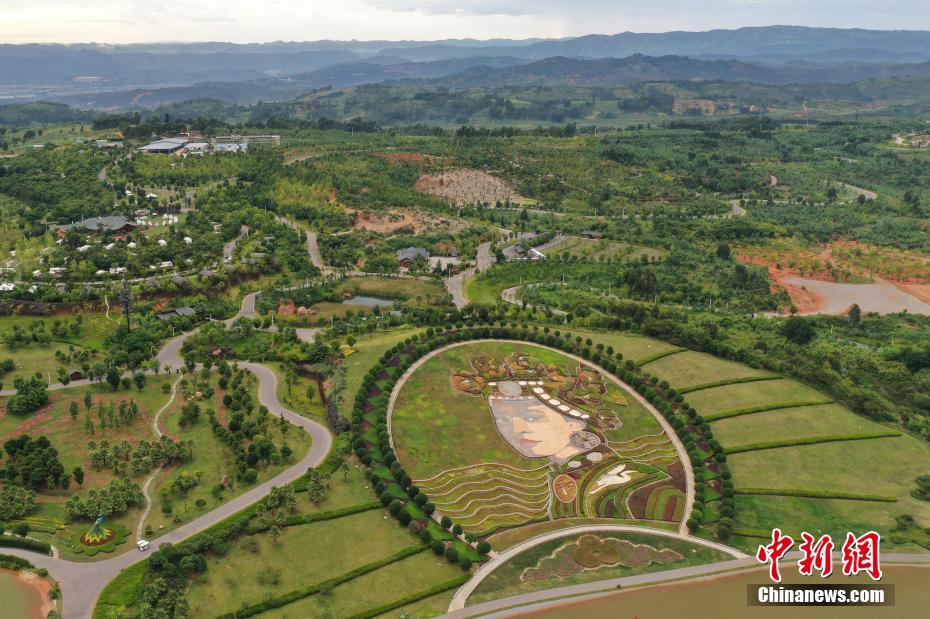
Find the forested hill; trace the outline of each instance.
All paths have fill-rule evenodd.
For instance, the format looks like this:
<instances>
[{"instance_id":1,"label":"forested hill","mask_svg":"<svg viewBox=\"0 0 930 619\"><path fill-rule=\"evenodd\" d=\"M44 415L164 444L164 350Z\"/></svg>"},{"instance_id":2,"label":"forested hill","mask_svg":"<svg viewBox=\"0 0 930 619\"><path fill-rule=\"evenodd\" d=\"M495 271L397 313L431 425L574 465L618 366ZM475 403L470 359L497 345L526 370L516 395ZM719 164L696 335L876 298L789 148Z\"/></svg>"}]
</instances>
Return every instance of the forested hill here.
<instances>
[{"instance_id":1,"label":"forested hill","mask_svg":"<svg viewBox=\"0 0 930 619\"><path fill-rule=\"evenodd\" d=\"M650 81L689 80L714 80L743 81L762 84L815 83L849 83L878 78L902 75L930 75L930 62L903 65L891 64L846 64L839 66L788 66L776 67L733 60L703 60L672 55L657 57L635 55L625 58L609 58L590 60L582 60L565 57L555 57L527 64L496 68L485 66L471 67L464 71L436 79L435 83L458 87L493 87L517 84L537 84L566 83L577 85L619 85Z\"/></svg>"}]
</instances>

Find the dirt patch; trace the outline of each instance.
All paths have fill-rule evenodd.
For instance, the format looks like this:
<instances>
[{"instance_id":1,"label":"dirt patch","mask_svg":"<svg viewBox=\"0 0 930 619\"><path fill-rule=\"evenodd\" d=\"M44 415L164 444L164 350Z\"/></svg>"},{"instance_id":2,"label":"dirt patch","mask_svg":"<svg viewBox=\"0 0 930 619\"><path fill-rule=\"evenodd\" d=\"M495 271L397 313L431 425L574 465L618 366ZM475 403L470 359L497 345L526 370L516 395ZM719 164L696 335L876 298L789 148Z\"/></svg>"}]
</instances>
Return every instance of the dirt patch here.
<instances>
[{"instance_id":1,"label":"dirt patch","mask_svg":"<svg viewBox=\"0 0 930 619\"><path fill-rule=\"evenodd\" d=\"M515 191L508 182L481 170L467 168L447 171L438 174L421 176L417 181L415 187L417 191L439 197L455 205L467 205L479 203L495 204L497 202L505 203L509 201L518 204L529 204L533 202Z\"/></svg>"},{"instance_id":2,"label":"dirt patch","mask_svg":"<svg viewBox=\"0 0 930 619\"><path fill-rule=\"evenodd\" d=\"M33 596L35 603L30 605L30 609L34 609L32 616L37 619L47 617L52 611L56 610L56 605L54 601L50 599L50 593L52 589L52 584L46 579L31 571L20 570L16 572L16 576L20 583L30 588L35 592Z\"/></svg>"}]
</instances>

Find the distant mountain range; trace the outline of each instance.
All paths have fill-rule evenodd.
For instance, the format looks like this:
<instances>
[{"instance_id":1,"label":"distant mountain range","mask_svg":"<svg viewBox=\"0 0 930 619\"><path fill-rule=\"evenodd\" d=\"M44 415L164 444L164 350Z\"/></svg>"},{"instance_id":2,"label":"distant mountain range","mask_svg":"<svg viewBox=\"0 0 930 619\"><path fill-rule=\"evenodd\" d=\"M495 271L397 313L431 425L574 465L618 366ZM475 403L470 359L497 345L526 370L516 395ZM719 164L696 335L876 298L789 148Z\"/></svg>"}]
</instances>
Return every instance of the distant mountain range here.
<instances>
[{"instance_id":1,"label":"distant mountain range","mask_svg":"<svg viewBox=\"0 0 930 619\"><path fill-rule=\"evenodd\" d=\"M183 44L95 45L0 45L0 101L16 102L46 100L99 109L146 108L205 96L233 103L288 100L322 87L342 88L361 84L422 81L425 85L457 87L490 87L515 84L619 85L645 81L684 80L723 80L775 84L798 83L849 83L888 76L925 75L930 69L930 31L882 31L773 26L732 30L643 34L590 35L565 39L499 40L274 42L263 44L204 43Z\"/></svg>"}]
</instances>

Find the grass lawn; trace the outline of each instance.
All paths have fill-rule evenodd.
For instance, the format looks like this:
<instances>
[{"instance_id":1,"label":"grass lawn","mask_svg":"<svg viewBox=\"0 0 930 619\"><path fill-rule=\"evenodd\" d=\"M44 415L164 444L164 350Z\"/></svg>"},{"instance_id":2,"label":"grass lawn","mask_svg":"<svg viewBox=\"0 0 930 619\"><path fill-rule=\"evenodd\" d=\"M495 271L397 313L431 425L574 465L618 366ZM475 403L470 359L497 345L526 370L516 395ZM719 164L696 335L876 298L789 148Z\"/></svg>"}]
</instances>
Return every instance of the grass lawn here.
<instances>
[{"instance_id":1,"label":"grass lawn","mask_svg":"<svg viewBox=\"0 0 930 619\"><path fill-rule=\"evenodd\" d=\"M663 257L664 252L659 249L619 241L604 239L599 240L576 237L568 237L562 243L546 252L550 256L568 255L591 261L622 259L626 261L636 261L645 255L650 259Z\"/></svg>"},{"instance_id":2,"label":"grass lawn","mask_svg":"<svg viewBox=\"0 0 930 619\"><path fill-rule=\"evenodd\" d=\"M521 527L502 531L487 538L487 540L495 551L500 552L517 544L547 532L583 525L604 524L642 524L641 521L619 519L615 518L560 518L560 519L527 524ZM654 521L649 523L649 527L666 529L677 532L680 523Z\"/></svg>"},{"instance_id":3,"label":"grass lawn","mask_svg":"<svg viewBox=\"0 0 930 619\"><path fill-rule=\"evenodd\" d=\"M278 543L274 545L269 534L246 536L239 539L226 557L210 558L207 573L192 583L187 594L193 617L212 616L235 610L244 603L257 603L267 594L279 595L312 583L320 582L393 554L415 543L415 538L383 510L379 509L321 522L284 528ZM408 586L393 588L392 595L408 591ZM301 502L306 502L306 496L298 495ZM293 616L318 616L313 613Z\"/></svg>"},{"instance_id":4,"label":"grass lawn","mask_svg":"<svg viewBox=\"0 0 930 619\"><path fill-rule=\"evenodd\" d=\"M351 406L356 394L361 387L364 376L370 368L374 366L387 349L409 337L424 332L425 328L401 328L384 332L376 332L369 336L359 336L359 340L354 346L357 352L351 355L343 361L345 376L346 396L343 401L343 409L341 413L347 418L351 418Z\"/></svg>"},{"instance_id":5,"label":"grass lawn","mask_svg":"<svg viewBox=\"0 0 930 619\"><path fill-rule=\"evenodd\" d=\"M679 353L667 356L647 364L644 369L662 380L666 380L673 388L682 389L727 380L758 376L769 376L771 373L700 352L689 351Z\"/></svg>"},{"instance_id":6,"label":"grass lawn","mask_svg":"<svg viewBox=\"0 0 930 619\"><path fill-rule=\"evenodd\" d=\"M640 567L629 567L625 565L605 566L562 577L551 576L542 580L522 580L525 569L536 567L538 563L563 547L576 541L581 536L572 536L543 543L515 557L490 574L467 600L466 605L472 605L504 597L562 586L678 568L724 560L729 556L710 549L676 539L631 533L598 533L600 539L614 539L623 540L639 545L647 545L658 551L668 549L682 556L671 563L652 562Z\"/></svg>"},{"instance_id":7,"label":"grass lawn","mask_svg":"<svg viewBox=\"0 0 930 619\"><path fill-rule=\"evenodd\" d=\"M291 410L309 418L320 420L326 415L325 410L316 380L299 374L296 381L288 391L285 377L284 364L279 362L268 362L264 364L271 368L277 376L277 386L276 393L279 400ZM307 395L307 386L313 387L313 400L308 400Z\"/></svg>"},{"instance_id":8,"label":"grass lawn","mask_svg":"<svg viewBox=\"0 0 930 619\"><path fill-rule=\"evenodd\" d=\"M773 488L810 489L898 497L896 503L772 496L760 497L738 496L736 528L769 528L776 526L845 535L845 531L871 528L885 534L894 524L894 515L911 514L921 526L930 526L930 503L919 501L910 496L916 477L930 471L930 446L912 437L905 436L791 447L735 454L728 458L736 488Z\"/></svg>"},{"instance_id":9,"label":"grass lawn","mask_svg":"<svg viewBox=\"0 0 930 619\"><path fill-rule=\"evenodd\" d=\"M569 332L586 338L590 337L595 343L602 343L606 346L612 346L615 352L623 353L624 359L630 359L637 363L640 359L645 359L666 351L677 349L678 347L666 342L648 337L628 333L610 332L602 332L576 328L570 328Z\"/></svg>"},{"instance_id":10,"label":"grass lawn","mask_svg":"<svg viewBox=\"0 0 930 619\"><path fill-rule=\"evenodd\" d=\"M776 403L786 404L828 400L823 394L794 380L781 379L776 380L727 385L698 391L686 395L686 399L699 413L708 415L733 410Z\"/></svg>"},{"instance_id":11,"label":"grass lawn","mask_svg":"<svg viewBox=\"0 0 930 619\"><path fill-rule=\"evenodd\" d=\"M853 413L838 404L829 404L768 411L714 421L712 427L715 438L726 448L772 440L776 437L785 440L814 436L866 433L884 430L888 428Z\"/></svg>"},{"instance_id":12,"label":"grass lawn","mask_svg":"<svg viewBox=\"0 0 930 619\"><path fill-rule=\"evenodd\" d=\"M319 595L304 599L284 607L262 614L263 618L294 619L347 617L399 599L405 596L451 580L464 574L461 569L451 565L444 559L427 550L365 575L335 588L327 595ZM446 607L455 589L446 593ZM340 570L327 570L327 575L332 576L338 574ZM387 616L400 617L400 611L391 611ZM370 554L368 562L376 560L378 555ZM309 578L303 581L308 584L315 581Z\"/></svg>"},{"instance_id":13,"label":"grass lawn","mask_svg":"<svg viewBox=\"0 0 930 619\"><path fill-rule=\"evenodd\" d=\"M434 304L439 301L450 302L449 294L443 285L437 280L402 279L385 277L351 277L342 281L336 288L336 292L343 295L348 294L354 296L367 296L408 301L412 301L414 305Z\"/></svg>"},{"instance_id":14,"label":"grass lawn","mask_svg":"<svg viewBox=\"0 0 930 619\"><path fill-rule=\"evenodd\" d=\"M507 284L501 285L482 277L471 277L466 280L465 287L465 296L470 302L478 304L495 304L500 298L501 291L511 286Z\"/></svg>"},{"instance_id":15,"label":"grass lawn","mask_svg":"<svg viewBox=\"0 0 930 619\"><path fill-rule=\"evenodd\" d=\"M222 403L222 394L216 383L218 373L212 372L209 383L217 390L213 401L200 401L202 412L199 420L191 426L182 429L179 425L181 408L184 403L180 388L176 400L161 417L161 426L166 435L176 440L194 441L194 456L192 460L163 470L150 488L153 500L153 508L146 523L154 529L154 537L164 534L216 508L224 502L236 497L252 487L236 480L236 468L232 451L214 436L205 410L215 409L222 424L229 415ZM263 482L289 467L310 449L310 436L295 426L289 426L286 436L287 443L294 452L290 460L271 464L266 468L258 467L259 475L256 484ZM183 473L202 473L200 484L189 491L186 497L172 496L169 500L173 509L171 516L165 516L161 511L165 500L160 491L168 481L176 478ZM277 444L281 444L283 437L277 419L271 419L269 437ZM226 477L231 485L223 492L221 500L215 499L211 493L213 487L222 482ZM257 407L257 382L249 374L254 401ZM199 498L206 502L201 508L196 505Z\"/></svg>"}]
</instances>

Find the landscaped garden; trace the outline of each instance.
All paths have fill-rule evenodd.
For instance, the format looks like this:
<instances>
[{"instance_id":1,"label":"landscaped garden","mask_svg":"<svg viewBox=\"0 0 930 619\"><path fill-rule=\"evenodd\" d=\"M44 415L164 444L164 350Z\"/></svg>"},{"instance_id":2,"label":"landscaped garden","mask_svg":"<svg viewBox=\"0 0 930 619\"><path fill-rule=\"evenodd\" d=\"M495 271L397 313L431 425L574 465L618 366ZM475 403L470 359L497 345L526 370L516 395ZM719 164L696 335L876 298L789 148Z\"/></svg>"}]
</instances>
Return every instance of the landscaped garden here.
<instances>
[{"instance_id":1,"label":"landscaped garden","mask_svg":"<svg viewBox=\"0 0 930 619\"><path fill-rule=\"evenodd\" d=\"M706 547L679 539L640 533L585 533L565 537L542 543L510 559L485 578L468 600L468 605L544 589L679 568L725 560L728 555Z\"/></svg>"}]
</instances>

